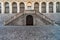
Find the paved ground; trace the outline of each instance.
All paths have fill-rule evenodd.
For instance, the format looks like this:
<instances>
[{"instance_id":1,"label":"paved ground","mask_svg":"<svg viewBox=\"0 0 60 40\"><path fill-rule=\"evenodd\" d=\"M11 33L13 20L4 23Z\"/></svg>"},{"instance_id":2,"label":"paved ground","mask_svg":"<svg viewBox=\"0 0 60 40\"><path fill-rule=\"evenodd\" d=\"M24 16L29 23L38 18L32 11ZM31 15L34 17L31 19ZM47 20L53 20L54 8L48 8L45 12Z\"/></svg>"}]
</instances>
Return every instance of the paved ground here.
<instances>
[{"instance_id":1,"label":"paved ground","mask_svg":"<svg viewBox=\"0 0 60 40\"><path fill-rule=\"evenodd\" d=\"M36 27L32 26L34 27L30 26L1 26L0 24L0 40L60 40L60 26L57 25L53 26L55 25L42 26L36 26L38 27L34 26Z\"/></svg>"}]
</instances>

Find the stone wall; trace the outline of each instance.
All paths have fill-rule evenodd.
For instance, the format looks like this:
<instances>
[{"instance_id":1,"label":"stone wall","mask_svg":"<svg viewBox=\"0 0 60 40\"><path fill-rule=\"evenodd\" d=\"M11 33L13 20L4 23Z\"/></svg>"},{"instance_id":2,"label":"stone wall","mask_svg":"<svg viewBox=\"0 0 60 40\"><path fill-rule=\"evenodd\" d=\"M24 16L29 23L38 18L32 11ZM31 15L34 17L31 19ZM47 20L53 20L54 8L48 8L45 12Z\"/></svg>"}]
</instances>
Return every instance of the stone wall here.
<instances>
[{"instance_id":1,"label":"stone wall","mask_svg":"<svg viewBox=\"0 0 60 40\"><path fill-rule=\"evenodd\" d=\"M50 13L50 14L44 14L49 17L50 19L54 20L55 22L57 22L57 23L60 22L60 14L56 13L55 14L52 14ZM11 16L15 15L15 14L0 14L0 23L4 23L4 21L8 20L9 18L11 18ZM35 21L38 20L38 18L34 17L34 19L37 19L33 21ZM36 22L37 24L41 23L39 21ZM24 18L26 22L26 17ZM37 22L39 22L39 23L37 23ZM27 15L26 15L27 16ZM22 18L21 18L22 19ZM35 23L35 22L34 22ZM26 23L25 23L26 24ZM34 25L35 25L35 24Z\"/></svg>"}]
</instances>

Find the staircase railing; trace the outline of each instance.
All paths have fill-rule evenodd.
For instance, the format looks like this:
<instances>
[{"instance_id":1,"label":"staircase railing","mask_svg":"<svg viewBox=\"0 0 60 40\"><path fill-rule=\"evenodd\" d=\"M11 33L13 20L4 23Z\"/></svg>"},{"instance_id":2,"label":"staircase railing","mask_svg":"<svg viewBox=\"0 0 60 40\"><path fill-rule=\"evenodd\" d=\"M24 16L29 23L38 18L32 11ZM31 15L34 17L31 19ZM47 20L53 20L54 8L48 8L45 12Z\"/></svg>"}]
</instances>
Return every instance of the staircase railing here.
<instances>
[{"instance_id":1,"label":"staircase railing","mask_svg":"<svg viewBox=\"0 0 60 40\"><path fill-rule=\"evenodd\" d=\"M55 24L54 20L52 20L45 15L39 12L35 11L37 15L41 17L52 24Z\"/></svg>"},{"instance_id":2,"label":"staircase railing","mask_svg":"<svg viewBox=\"0 0 60 40\"><path fill-rule=\"evenodd\" d=\"M20 16L21 15L25 13L23 12L19 12L21 13L18 13L13 16L4 22L4 26L5 25L9 23L13 20Z\"/></svg>"}]
</instances>

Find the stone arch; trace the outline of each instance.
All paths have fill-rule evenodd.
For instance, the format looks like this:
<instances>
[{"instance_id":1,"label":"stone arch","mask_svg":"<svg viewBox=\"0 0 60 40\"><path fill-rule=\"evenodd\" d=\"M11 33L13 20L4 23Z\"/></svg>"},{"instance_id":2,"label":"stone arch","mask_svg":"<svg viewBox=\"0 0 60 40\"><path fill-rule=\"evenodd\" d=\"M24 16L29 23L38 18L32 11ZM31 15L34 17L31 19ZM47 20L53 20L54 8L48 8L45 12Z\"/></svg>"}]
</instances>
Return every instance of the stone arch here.
<instances>
[{"instance_id":1,"label":"stone arch","mask_svg":"<svg viewBox=\"0 0 60 40\"><path fill-rule=\"evenodd\" d=\"M29 2L27 2L27 6L28 10L30 10L32 6L32 4L29 0Z\"/></svg>"},{"instance_id":2,"label":"stone arch","mask_svg":"<svg viewBox=\"0 0 60 40\"><path fill-rule=\"evenodd\" d=\"M33 16L31 15L27 15L26 18L26 25L29 26L33 26Z\"/></svg>"},{"instance_id":3,"label":"stone arch","mask_svg":"<svg viewBox=\"0 0 60 40\"><path fill-rule=\"evenodd\" d=\"M9 13L9 3L7 2L4 3L5 9L5 13Z\"/></svg>"},{"instance_id":4,"label":"stone arch","mask_svg":"<svg viewBox=\"0 0 60 40\"><path fill-rule=\"evenodd\" d=\"M41 7L42 13L46 13L46 3L44 2L42 2L42 9Z\"/></svg>"},{"instance_id":5,"label":"stone arch","mask_svg":"<svg viewBox=\"0 0 60 40\"><path fill-rule=\"evenodd\" d=\"M60 13L60 2L56 2L56 12L59 13Z\"/></svg>"},{"instance_id":6,"label":"stone arch","mask_svg":"<svg viewBox=\"0 0 60 40\"><path fill-rule=\"evenodd\" d=\"M53 13L53 2L49 2L49 13Z\"/></svg>"},{"instance_id":7,"label":"stone arch","mask_svg":"<svg viewBox=\"0 0 60 40\"><path fill-rule=\"evenodd\" d=\"M24 12L25 8L25 5L22 1L20 4L20 12Z\"/></svg>"},{"instance_id":8,"label":"stone arch","mask_svg":"<svg viewBox=\"0 0 60 40\"><path fill-rule=\"evenodd\" d=\"M32 6L32 4L29 0L29 2L27 2L27 6Z\"/></svg>"},{"instance_id":9,"label":"stone arch","mask_svg":"<svg viewBox=\"0 0 60 40\"><path fill-rule=\"evenodd\" d=\"M12 4L12 13L17 13L17 4L18 3L14 2Z\"/></svg>"},{"instance_id":10,"label":"stone arch","mask_svg":"<svg viewBox=\"0 0 60 40\"><path fill-rule=\"evenodd\" d=\"M34 9L35 11L39 11L39 4L40 3L36 2L34 4Z\"/></svg>"}]
</instances>

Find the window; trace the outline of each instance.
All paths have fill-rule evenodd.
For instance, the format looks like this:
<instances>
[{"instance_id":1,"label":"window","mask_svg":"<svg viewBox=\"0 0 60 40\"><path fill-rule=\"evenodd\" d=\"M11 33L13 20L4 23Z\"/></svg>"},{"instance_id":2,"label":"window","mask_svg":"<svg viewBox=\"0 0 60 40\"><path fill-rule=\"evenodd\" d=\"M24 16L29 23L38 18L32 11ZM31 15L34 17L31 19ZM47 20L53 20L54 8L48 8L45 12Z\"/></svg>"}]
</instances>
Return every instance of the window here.
<instances>
[{"instance_id":1,"label":"window","mask_svg":"<svg viewBox=\"0 0 60 40\"><path fill-rule=\"evenodd\" d=\"M13 2L12 5L12 13L17 13L17 3Z\"/></svg>"},{"instance_id":2,"label":"window","mask_svg":"<svg viewBox=\"0 0 60 40\"><path fill-rule=\"evenodd\" d=\"M9 13L9 3L7 2L5 2L5 13Z\"/></svg>"},{"instance_id":3,"label":"window","mask_svg":"<svg viewBox=\"0 0 60 40\"><path fill-rule=\"evenodd\" d=\"M20 12L23 12L25 10L25 6L23 2L21 2L20 5Z\"/></svg>"},{"instance_id":4,"label":"window","mask_svg":"<svg viewBox=\"0 0 60 40\"><path fill-rule=\"evenodd\" d=\"M1 2L0 4L0 14L1 12Z\"/></svg>"},{"instance_id":5,"label":"window","mask_svg":"<svg viewBox=\"0 0 60 40\"><path fill-rule=\"evenodd\" d=\"M49 13L53 13L53 3L51 1L49 4Z\"/></svg>"},{"instance_id":6,"label":"window","mask_svg":"<svg viewBox=\"0 0 60 40\"><path fill-rule=\"evenodd\" d=\"M56 12L59 13L60 13L60 2L57 2L56 5Z\"/></svg>"},{"instance_id":7,"label":"window","mask_svg":"<svg viewBox=\"0 0 60 40\"><path fill-rule=\"evenodd\" d=\"M28 6L29 11L31 8L31 6Z\"/></svg>"},{"instance_id":8,"label":"window","mask_svg":"<svg viewBox=\"0 0 60 40\"><path fill-rule=\"evenodd\" d=\"M46 13L46 3L44 1L42 4L42 9L41 7L42 13Z\"/></svg>"},{"instance_id":9,"label":"window","mask_svg":"<svg viewBox=\"0 0 60 40\"><path fill-rule=\"evenodd\" d=\"M34 10L37 11L39 11L39 3L37 2L35 2L34 6Z\"/></svg>"}]
</instances>

